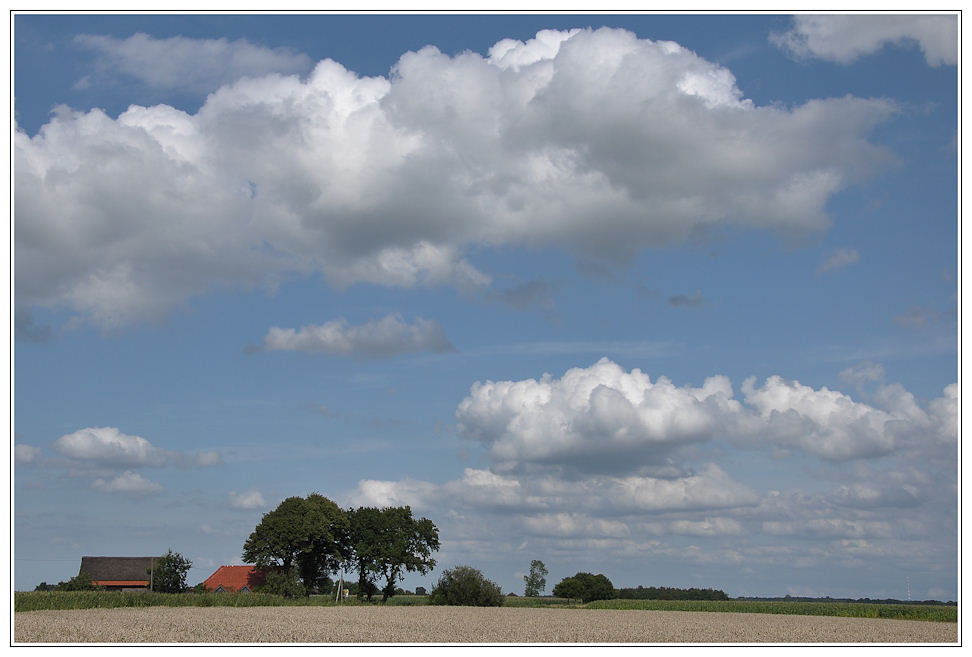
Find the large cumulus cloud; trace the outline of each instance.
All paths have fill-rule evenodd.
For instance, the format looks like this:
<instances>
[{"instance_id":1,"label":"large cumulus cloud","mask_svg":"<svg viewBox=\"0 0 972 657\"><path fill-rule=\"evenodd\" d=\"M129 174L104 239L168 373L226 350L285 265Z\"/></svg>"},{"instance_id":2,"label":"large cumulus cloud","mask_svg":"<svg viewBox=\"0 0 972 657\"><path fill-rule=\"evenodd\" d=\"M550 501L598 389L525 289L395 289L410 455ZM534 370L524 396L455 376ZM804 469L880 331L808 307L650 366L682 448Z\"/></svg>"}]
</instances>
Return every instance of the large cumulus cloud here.
<instances>
[{"instance_id":1,"label":"large cumulus cloud","mask_svg":"<svg viewBox=\"0 0 972 657\"><path fill-rule=\"evenodd\" d=\"M869 362L841 373L867 401L825 387L815 388L778 376L742 382L739 399L729 378L714 374L699 386L683 385L602 359L593 365L535 379L476 382L456 409L458 435L482 444L485 467L469 467L442 482L415 480L362 480L347 496L348 503L379 506L409 504L444 527L443 559L475 556L488 562L500 548L508 554L530 547L573 573L591 549L599 556L591 568L646 559L706 567L729 562L758 573L764 568L867 568L866 551L898 558L904 554L930 571L952 558L942 544L927 537L955 534L957 384L948 386L941 397L923 403L898 384L884 385L882 366ZM812 479L814 486L791 486L794 471Z\"/></svg>"},{"instance_id":2,"label":"large cumulus cloud","mask_svg":"<svg viewBox=\"0 0 972 657\"><path fill-rule=\"evenodd\" d=\"M603 467L634 470L661 462L676 449L694 443L727 438L740 446L801 450L826 460L837 461L885 455L898 449L954 445L955 389L951 386L925 410L899 385L882 386L877 396L883 408L859 402L839 391L816 389L774 375L758 386L754 377L743 382L744 401L736 400L731 382L726 376L710 376L701 387L677 386L663 376L654 381L639 369L628 372L607 358L587 368L573 368L557 379L547 375L538 380L477 382L456 410L460 434L483 441L497 465L556 463L589 472Z\"/></svg>"},{"instance_id":3,"label":"large cumulus cloud","mask_svg":"<svg viewBox=\"0 0 972 657\"><path fill-rule=\"evenodd\" d=\"M195 115L163 105L130 108L115 119L98 110L77 113L63 107L34 137L18 131L14 137L17 295L20 305L63 306L107 328L159 317L198 293L217 288L277 284L285 274L320 271L336 286L362 281L398 286L450 284L465 289L483 288L491 279L463 257L467 245L550 244L589 259L622 262L645 247L681 241L724 225L772 229L787 234L822 230L829 224L824 205L835 192L872 174L890 155L866 140L868 131L895 111L887 101L847 98L812 100L798 107L758 106L745 98L730 72L671 42L646 41L620 29L543 32L529 42L502 40L485 56L468 52L450 58L431 46L402 55L389 77L361 78L334 61L321 61L307 77L273 75L245 78L214 91Z\"/></svg>"}]
</instances>

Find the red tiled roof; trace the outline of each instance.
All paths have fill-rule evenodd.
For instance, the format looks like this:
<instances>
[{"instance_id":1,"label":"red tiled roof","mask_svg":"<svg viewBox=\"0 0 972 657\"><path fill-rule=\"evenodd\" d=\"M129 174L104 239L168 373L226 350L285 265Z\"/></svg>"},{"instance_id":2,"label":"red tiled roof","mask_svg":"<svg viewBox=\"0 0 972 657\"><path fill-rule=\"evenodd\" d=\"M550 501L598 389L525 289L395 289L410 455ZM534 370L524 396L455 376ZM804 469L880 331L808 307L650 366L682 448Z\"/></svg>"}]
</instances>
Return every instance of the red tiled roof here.
<instances>
[{"instance_id":1,"label":"red tiled roof","mask_svg":"<svg viewBox=\"0 0 972 657\"><path fill-rule=\"evenodd\" d=\"M203 583L208 590L214 590L221 586L224 591L231 592L239 591L245 585L251 592L255 586L264 585L266 578L266 571L251 565L241 565L237 566L221 566Z\"/></svg>"}]
</instances>

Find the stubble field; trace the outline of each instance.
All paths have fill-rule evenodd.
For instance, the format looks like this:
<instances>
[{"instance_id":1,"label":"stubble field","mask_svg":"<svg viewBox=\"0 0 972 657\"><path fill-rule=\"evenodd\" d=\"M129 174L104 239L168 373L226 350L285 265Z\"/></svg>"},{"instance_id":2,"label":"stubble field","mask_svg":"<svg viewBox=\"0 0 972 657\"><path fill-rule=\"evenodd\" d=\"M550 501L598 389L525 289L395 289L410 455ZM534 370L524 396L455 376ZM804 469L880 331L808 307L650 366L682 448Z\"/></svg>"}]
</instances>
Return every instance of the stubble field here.
<instances>
[{"instance_id":1,"label":"stubble field","mask_svg":"<svg viewBox=\"0 0 972 657\"><path fill-rule=\"evenodd\" d=\"M16 643L266 643L731 643L957 643L957 623L855 618L739 613L518 608L336 606L332 607L159 607L19 612L14 615L14 638Z\"/></svg>"}]
</instances>

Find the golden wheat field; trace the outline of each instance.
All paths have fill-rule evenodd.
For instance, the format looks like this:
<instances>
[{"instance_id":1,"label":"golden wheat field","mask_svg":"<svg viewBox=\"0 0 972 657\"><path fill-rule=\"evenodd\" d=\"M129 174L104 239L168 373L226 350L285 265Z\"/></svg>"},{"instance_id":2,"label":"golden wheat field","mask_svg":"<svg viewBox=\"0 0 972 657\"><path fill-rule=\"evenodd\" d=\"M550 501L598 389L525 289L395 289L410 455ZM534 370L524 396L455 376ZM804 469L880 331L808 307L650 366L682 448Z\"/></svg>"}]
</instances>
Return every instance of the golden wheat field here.
<instances>
[{"instance_id":1,"label":"golden wheat field","mask_svg":"<svg viewBox=\"0 0 972 657\"><path fill-rule=\"evenodd\" d=\"M957 643L957 623L741 613L513 608L434 607L430 606L400 607L351 606L347 607L194 607L172 608L162 607L20 612L14 614L15 643L249 643L742 643L858 643Z\"/></svg>"}]
</instances>

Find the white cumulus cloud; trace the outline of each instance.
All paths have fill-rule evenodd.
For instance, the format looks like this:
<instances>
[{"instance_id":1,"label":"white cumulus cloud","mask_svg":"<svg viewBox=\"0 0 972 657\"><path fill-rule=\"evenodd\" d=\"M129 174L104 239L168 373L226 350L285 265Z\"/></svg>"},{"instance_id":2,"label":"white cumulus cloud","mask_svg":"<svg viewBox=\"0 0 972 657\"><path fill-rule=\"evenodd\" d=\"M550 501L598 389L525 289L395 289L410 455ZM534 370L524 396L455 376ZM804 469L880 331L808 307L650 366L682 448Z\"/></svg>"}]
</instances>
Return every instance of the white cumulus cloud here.
<instances>
[{"instance_id":1,"label":"white cumulus cloud","mask_svg":"<svg viewBox=\"0 0 972 657\"><path fill-rule=\"evenodd\" d=\"M799 57L815 57L842 63L849 63L863 56L874 53L888 45L917 42L929 66L956 65L958 53L958 30L957 17L953 15L922 15L918 14L882 15L841 14L837 15L808 15L794 16L792 28L785 32L772 34L770 38L772 42Z\"/></svg>"},{"instance_id":2,"label":"white cumulus cloud","mask_svg":"<svg viewBox=\"0 0 972 657\"><path fill-rule=\"evenodd\" d=\"M590 262L625 263L646 247L681 242L717 227L764 228L787 234L821 231L830 224L825 208L831 195L876 173L892 156L866 140L869 131L896 111L890 102L850 97L809 101L797 107L759 106L744 97L731 72L674 43L641 39L621 29L542 32L527 42L503 40L486 57L469 51L450 58L432 46L402 55L389 77L362 78L332 60L320 61L307 76L268 74L260 53L251 59L224 54L242 52L239 42L208 44L222 64L249 72L234 83L214 88L195 115L165 105L133 106L114 119L98 109L78 113L62 107L33 137L19 130L14 135L16 290L22 306L65 307L80 319L110 329L158 319L207 290L278 285L286 276L320 271L337 287L361 281L392 286L451 285L464 290L480 290L492 280L464 258L468 247L523 245L562 248ZM147 41L149 48L173 46L172 70L181 70L185 44ZM155 59L159 86L173 75L165 55ZM106 51L128 52L133 42L89 41Z\"/></svg>"},{"instance_id":3,"label":"white cumulus cloud","mask_svg":"<svg viewBox=\"0 0 972 657\"><path fill-rule=\"evenodd\" d=\"M460 404L456 413L460 434L487 442L491 455L498 461L520 461L559 463L569 462L583 469L616 468L625 463L633 467L650 464L665 456L670 449L709 438L720 431L723 417L740 413L740 403L732 398L732 388L728 378L719 376L708 378L701 388L678 387L663 377L655 381L638 369L628 372L604 357L592 367L569 369L560 380L545 374L540 380L486 382L473 384L470 394Z\"/></svg>"},{"instance_id":4,"label":"white cumulus cloud","mask_svg":"<svg viewBox=\"0 0 972 657\"><path fill-rule=\"evenodd\" d=\"M96 490L108 493L118 493L138 496L162 493L163 488L161 485L130 471L127 471L109 480L101 478L96 479L90 486Z\"/></svg>"},{"instance_id":5,"label":"white cumulus cloud","mask_svg":"<svg viewBox=\"0 0 972 657\"><path fill-rule=\"evenodd\" d=\"M232 508L248 510L266 508L267 504L261 492L254 487L246 491L240 492L230 490L227 496L228 503Z\"/></svg>"},{"instance_id":6,"label":"white cumulus cloud","mask_svg":"<svg viewBox=\"0 0 972 657\"><path fill-rule=\"evenodd\" d=\"M153 445L147 440L139 436L125 434L113 427L93 427L80 430L60 437L53 443L52 448L62 456L97 466L110 467L213 466L221 461L220 455L214 451L206 451L193 454L162 449Z\"/></svg>"},{"instance_id":7,"label":"white cumulus cloud","mask_svg":"<svg viewBox=\"0 0 972 657\"><path fill-rule=\"evenodd\" d=\"M15 464L25 464L36 463L42 456L42 449L38 447L25 444L16 444L14 449L15 453Z\"/></svg>"},{"instance_id":8,"label":"white cumulus cloud","mask_svg":"<svg viewBox=\"0 0 972 657\"><path fill-rule=\"evenodd\" d=\"M816 389L776 376L769 377L760 388L753 377L742 383L743 401L735 399L732 383L726 376L709 376L700 388L676 386L663 376L654 381L638 369L627 372L606 357L588 368L572 368L558 380L547 374L537 380L476 382L456 410L459 434L484 442L496 464L508 469L525 464L566 466L586 472L635 470L656 464L689 444L727 438L740 445L770 449L795 448L831 461L876 457L918 445L930 434L947 447L955 442L955 390L947 387L944 395L921 409L912 394L897 384L881 387L875 395L880 407L858 402L841 392L824 388Z\"/></svg>"},{"instance_id":9,"label":"white cumulus cloud","mask_svg":"<svg viewBox=\"0 0 972 657\"><path fill-rule=\"evenodd\" d=\"M377 320L371 320L360 326L349 325L343 318L320 325L307 325L299 329L272 327L265 336L262 348L269 351L298 351L333 356L385 357L408 353L453 351L452 346L438 322L418 317L413 324L406 323L400 315L392 314Z\"/></svg>"}]
</instances>

